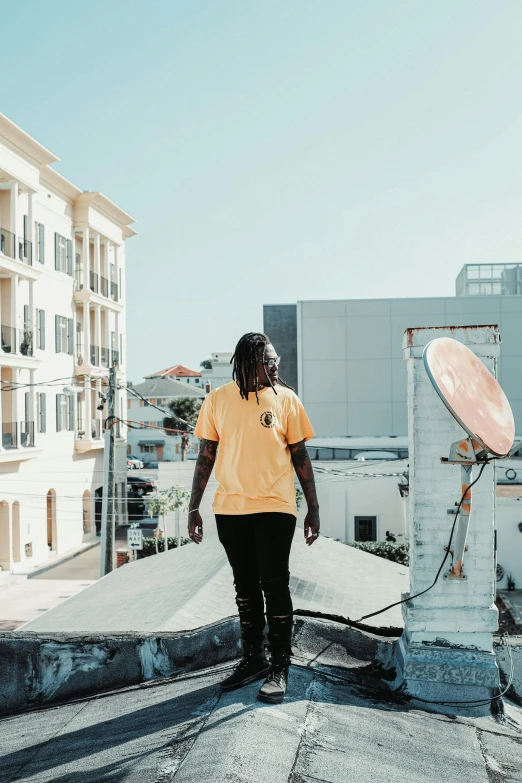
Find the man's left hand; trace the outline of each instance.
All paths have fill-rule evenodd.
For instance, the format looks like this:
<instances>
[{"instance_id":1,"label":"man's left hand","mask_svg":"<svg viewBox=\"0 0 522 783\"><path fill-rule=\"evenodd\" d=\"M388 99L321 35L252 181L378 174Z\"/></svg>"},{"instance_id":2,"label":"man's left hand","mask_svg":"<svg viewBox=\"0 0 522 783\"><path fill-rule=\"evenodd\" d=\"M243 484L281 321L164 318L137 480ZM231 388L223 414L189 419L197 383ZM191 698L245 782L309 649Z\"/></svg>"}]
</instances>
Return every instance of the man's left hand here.
<instances>
[{"instance_id":1,"label":"man's left hand","mask_svg":"<svg viewBox=\"0 0 522 783\"><path fill-rule=\"evenodd\" d=\"M306 542L309 546L315 542L319 536L320 527L319 510L318 508L316 509L309 509L304 520L304 535Z\"/></svg>"}]
</instances>

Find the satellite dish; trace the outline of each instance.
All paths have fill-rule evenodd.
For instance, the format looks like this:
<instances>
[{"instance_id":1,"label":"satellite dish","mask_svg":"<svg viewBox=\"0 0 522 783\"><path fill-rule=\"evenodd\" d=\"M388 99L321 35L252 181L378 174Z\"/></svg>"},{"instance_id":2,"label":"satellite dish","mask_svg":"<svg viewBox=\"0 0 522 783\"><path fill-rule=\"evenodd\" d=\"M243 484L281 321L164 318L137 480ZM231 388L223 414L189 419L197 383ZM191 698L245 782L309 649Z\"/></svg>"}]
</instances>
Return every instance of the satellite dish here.
<instances>
[{"instance_id":1,"label":"satellite dish","mask_svg":"<svg viewBox=\"0 0 522 783\"><path fill-rule=\"evenodd\" d=\"M439 396L453 416L463 429L488 452L496 456L507 456L512 448L515 435L515 426L513 414L507 398L499 384L480 359L467 346L454 339L445 337L434 339L427 344L423 353L424 366L431 381Z\"/></svg>"}]
</instances>

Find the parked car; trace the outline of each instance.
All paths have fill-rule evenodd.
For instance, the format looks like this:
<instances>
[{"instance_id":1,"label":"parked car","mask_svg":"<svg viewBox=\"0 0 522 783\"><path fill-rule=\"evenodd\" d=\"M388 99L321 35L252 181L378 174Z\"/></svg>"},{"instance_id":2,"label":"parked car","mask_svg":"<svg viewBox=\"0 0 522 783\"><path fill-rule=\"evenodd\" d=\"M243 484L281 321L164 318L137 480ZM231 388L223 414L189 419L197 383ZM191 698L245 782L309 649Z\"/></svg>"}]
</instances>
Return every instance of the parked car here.
<instances>
[{"instance_id":1,"label":"parked car","mask_svg":"<svg viewBox=\"0 0 522 783\"><path fill-rule=\"evenodd\" d=\"M135 476L127 476L127 494L137 497L141 497L152 492L156 488L154 483L151 479Z\"/></svg>"},{"instance_id":2,"label":"parked car","mask_svg":"<svg viewBox=\"0 0 522 783\"><path fill-rule=\"evenodd\" d=\"M144 469L144 464L143 460L131 454L132 455L127 455L127 467L129 470L138 469Z\"/></svg>"}]
</instances>

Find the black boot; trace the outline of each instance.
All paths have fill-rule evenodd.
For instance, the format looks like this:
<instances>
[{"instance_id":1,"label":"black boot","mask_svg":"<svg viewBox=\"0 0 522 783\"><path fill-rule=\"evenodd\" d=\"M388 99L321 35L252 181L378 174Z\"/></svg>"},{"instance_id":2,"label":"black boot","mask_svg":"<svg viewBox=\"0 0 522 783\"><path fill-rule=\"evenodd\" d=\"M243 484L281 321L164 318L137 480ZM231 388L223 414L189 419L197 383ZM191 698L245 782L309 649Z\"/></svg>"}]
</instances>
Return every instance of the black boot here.
<instances>
[{"instance_id":1,"label":"black boot","mask_svg":"<svg viewBox=\"0 0 522 783\"><path fill-rule=\"evenodd\" d=\"M281 703L284 699L286 693L288 678L288 664L272 664L268 673L267 679L258 692L258 699L265 702L274 704Z\"/></svg>"},{"instance_id":2,"label":"black boot","mask_svg":"<svg viewBox=\"0 0 522 783\"><path fill-rule=\"evenodd\" d=\"M270 667L270 665L265 655L262 642L258 642L254 644L245 641L243 644L243 656L241 660L235 668L232 674L220 683L220 689L225 692L236 689L253 682L258 679L265 677Z\"/></svg>"}]
</instances>

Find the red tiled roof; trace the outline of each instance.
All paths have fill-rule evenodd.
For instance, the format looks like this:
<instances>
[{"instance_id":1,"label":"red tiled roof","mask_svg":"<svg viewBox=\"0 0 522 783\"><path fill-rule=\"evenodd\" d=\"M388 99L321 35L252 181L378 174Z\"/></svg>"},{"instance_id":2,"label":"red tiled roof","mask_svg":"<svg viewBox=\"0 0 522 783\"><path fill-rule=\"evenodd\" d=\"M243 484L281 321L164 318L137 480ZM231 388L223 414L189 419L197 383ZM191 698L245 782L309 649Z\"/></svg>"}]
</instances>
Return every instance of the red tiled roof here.
<instances>
[{"instance_id":1,"label":"red tiled roof","mask_svg":"<svg viewBox=\"0 0 522 783\"><path fill-rule=\"evenodd\" d=\"M145 376L146 378L163 377L201 377L201 372L194 371L187 368L181 365L174 366L147 376Z\"/></svg>"}]
</instances>

